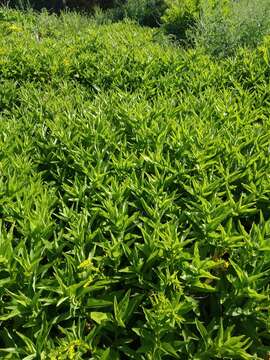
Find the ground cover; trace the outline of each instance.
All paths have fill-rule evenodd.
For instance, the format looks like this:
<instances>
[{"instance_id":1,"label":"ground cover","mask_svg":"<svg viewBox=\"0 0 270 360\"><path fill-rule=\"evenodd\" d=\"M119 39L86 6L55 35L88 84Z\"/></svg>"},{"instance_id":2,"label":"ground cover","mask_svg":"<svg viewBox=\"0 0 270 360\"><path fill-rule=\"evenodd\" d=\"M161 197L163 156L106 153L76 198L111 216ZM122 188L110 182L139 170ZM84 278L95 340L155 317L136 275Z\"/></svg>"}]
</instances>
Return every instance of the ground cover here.
<instances>
[{"instance_id":1,"label":"ground cover","mask_svg":"<svg viewBox=\"0 0 270 360\"><path fill-rule=\"evenodd\" d=\"M269 40L253 50L239 49L233 58L215 60L198 49L181 50L156 30L141 27L129 22L98 26L94 21L75 14L64 14L58 17L44 13L38 15L4 9L0 11L0 328L1 359L266 359L270 344L269 287L270 259L269 179L270 129Z\"/></svg>"}]
</instances>

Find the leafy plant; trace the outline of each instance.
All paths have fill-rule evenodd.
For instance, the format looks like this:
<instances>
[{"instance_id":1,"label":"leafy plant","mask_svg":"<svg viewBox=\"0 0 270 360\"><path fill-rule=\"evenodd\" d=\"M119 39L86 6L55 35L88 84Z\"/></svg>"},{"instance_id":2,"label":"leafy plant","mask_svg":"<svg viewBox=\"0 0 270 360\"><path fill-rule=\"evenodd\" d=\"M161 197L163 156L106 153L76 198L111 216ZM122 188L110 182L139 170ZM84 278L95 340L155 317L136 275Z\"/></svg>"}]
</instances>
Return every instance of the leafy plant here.
<instances>
[{"instance_id":1,"label":"leafy plant","mask_svg":"<svg viewBox=\"0 0 270 360\"><path fill-rule=\"evenodd\" d=\"M238 48L244 46L253 48L260 44L264 36L270 32L270 26L269 19L270 7L268 1L261 1L241 0L239 1L224 1L213 3L206 1L203 3L201 16L198 25L198 30L196 38L197 45L205 48L209 53L220 57L233 55Z\"/></svg>"},{"instance_id":2,"label":"leafy plant","mask_svg":"<svg viewBox=\"0 0 270 360\"><path fill-rule=\"evenodd\" d=\"M0 12L0 251L0 358L5 359L167 359L266 359L269 353L270 305L269 280L270 263L269 164L269 40L266 36L260 46L253 49L237 49L234 57L217 60L199 49L181 50L157 34L156 29L143 28L129 21L100 25L93 19L74 13L63 13L57 16L46 13L21 12L3 8Z\"/></svg>"},{"instance_id":3,"label":"leafy plant","mask_svg":"<svg viewBox=\"0 0 270 360\"><path fill-rule=\"evenodd\" d=\"M164 14L162 17L163 28L167 33L175 35L177 39L182 40L187 40L189 32L195 25L198 19L200 12L200 0L166 0L166 9Z\"/></svg>"}]
</instances>

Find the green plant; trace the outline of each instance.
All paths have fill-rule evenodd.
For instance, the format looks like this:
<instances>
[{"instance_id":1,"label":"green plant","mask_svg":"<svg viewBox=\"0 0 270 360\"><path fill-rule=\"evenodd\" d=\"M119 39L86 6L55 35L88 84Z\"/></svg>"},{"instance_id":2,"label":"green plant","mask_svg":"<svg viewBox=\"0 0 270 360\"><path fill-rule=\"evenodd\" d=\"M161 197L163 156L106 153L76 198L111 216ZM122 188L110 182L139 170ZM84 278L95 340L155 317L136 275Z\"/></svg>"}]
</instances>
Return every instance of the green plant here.
<instances>
[{"instance_id":1,"label":"green plant","mask_svg":"<svg viewBox=\"0 0 270 360\"><path fill-rule=\"evenodd\" d=\"M136 360L207 359L265 359L269 352L270 303L269 280L270 265L269 162L270 137L269 106L269 38L265 37L258 49L237 49L234 57L217 60L198 49L181 50L158 37L156 29L144 28L128 21L111 24L98 25L93 19L74 13L63 13L57 16L47 14L0 9L0 314L0 357L7 360L34 359L132 359Z\"/></svg>"},{"instance_id":2,"label":"green plant","mask_svg":"<svg viewBox=\"0 0 270 360\"><path fill-rule=\"evenodd\" d=\"M269 20L270 8L269 2L264 0L261 1L242 0L238 1L225 1L209 4L209 0L203 3L201 16L198 25L196 38L197 46L202 46L211 54L219 56L228 56L233 55L238 48L245 46L254 48L262 41L263 37L270 32L270 24Z\"/></svg>"},{"instance_id":3,"label":"green plant","mask_svg":"<svg viewBox=\"0 0 270 360\"><path fill-rule=\"evenodd\" d=\"M198 19L200 11L200 0L166 0L166 9L164 14L162 17L162 21L163 27L167 33L175 35L177 39L182 40L187 40L189 31L194 27Z\"/></svg>"},{"instance_id":4,"label":"green plant","mask_svg":"<svg viewBox=\"0 0 270 360\"><path fill-rule=\"evenodd\" d=\"M136 21L141 25L154 26L158 26L160 23L160 18L163 13L165 7L164 0L127 0L122 6L123 16ZM120 7L121 9L121 4Z\"/></svg>"},{"instance_id":5,"label":"green plant","mask_svg":"<svg viewBox=\"0 0 270 360\"><path fill-rule=\"evenodd\" d=\"M58 12L65 9L75 9L84 11L87 10L91 10L95 7L99 7L105 9L112 8L114 4L114 0L0 0L0 5L4 5L6 6L13 7L21 9L28 9L32 8L37 10L41 10L45 8L45 9Z\"/></svg>"}]
</instances>

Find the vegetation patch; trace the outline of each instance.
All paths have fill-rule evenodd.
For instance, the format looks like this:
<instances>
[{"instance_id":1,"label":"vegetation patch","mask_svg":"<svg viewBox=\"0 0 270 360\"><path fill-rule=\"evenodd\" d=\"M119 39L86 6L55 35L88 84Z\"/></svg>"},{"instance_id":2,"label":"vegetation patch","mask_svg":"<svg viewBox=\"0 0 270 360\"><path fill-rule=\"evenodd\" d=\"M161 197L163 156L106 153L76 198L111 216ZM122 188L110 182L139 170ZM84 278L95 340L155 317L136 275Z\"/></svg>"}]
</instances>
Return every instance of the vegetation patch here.
<instances>
[{"instance_id":1,"label":"vegetation patch","mask_svg":"<svg viewBox=\"0 0 270 360\"><path fill-rule=\"evenodd\" d=\"M259 46L252 50L238 48L234 57L213 59L199 48L185 51L172 44L158 31L127 22L98 26L94 20L75 14L48 15L2 9L0 15L0 359L113 359L157 360L182 359L268 359L270 349L269 277L270 273L270 159L270 145L269 38L265 37Z\"/></svg>"}]
</instances>

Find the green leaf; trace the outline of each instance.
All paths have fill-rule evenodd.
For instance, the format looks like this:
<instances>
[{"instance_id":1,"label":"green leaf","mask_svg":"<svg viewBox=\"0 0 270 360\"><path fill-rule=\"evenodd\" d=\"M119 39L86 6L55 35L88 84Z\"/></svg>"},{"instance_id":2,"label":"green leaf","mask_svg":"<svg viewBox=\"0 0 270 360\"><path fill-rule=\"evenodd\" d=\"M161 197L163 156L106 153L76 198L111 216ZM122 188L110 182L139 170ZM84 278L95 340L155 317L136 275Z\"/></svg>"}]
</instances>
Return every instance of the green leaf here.
<instances>
[{"instance_id":1,"label":"green leaf","mask_svg":"<svg viewBox=\"0 0 270 360\"><path fill-rule=\"evenodd\" d=\"M98 324L102 324L100 323L105 322L109 320L110 320L110 316L106 313L100 312L91 312L90 314L90 318L96 322Z\"/></svg>"}]
</instances>

